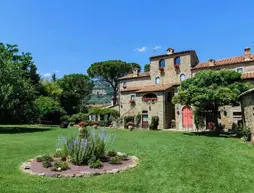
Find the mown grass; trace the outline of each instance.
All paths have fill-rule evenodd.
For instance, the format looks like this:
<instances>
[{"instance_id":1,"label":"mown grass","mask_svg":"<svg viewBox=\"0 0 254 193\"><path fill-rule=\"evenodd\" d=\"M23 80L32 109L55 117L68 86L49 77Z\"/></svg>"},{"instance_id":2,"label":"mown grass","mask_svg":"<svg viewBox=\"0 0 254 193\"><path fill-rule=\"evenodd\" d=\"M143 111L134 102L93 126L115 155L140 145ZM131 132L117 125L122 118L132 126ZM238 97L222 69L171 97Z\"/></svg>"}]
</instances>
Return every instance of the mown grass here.
<instances>
[{"instance_id":1,"label":"mown grass","mask_svg":"<svg viewBox=\"0 0 254 193\"><path fill-rule=\"evenodd\" d=\"M19 169L20 164L28 159L40 154L55 152L55 145L57 136L77 133L77 128L64 129L47 127L41 128L35 127L17 128L13 130L10 125L7 129L0 126L0 192L16 192L25 193L29 192L36 193L52 192L56 193L61 192L79 192L122 193L128 192L132 193L136 192L153 193L157 192L161 193L166 192L219 192L253 192L254 174L254 150L252 146L247 144L242 143L239 139L231 138L188 135L179 132L151 131L131 131L111 129L107 131L115 134L117 138L114 145L111 149L135 155L140 158L140 164L137 168L114 175L105 175L86 178L60 179L32 176L22 173Z\"/></svg>"}]
</instances>

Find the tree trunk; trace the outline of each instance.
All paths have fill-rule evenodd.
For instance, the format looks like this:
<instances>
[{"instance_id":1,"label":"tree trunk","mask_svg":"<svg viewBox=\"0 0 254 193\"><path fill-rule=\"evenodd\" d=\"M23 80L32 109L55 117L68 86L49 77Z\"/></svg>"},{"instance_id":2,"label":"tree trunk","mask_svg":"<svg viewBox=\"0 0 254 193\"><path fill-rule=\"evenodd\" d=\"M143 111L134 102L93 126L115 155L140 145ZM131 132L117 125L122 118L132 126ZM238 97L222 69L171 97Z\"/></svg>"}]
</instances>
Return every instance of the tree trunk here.
<instances>
[{"instance_id":1,"label":"tree trunk","mask_svg":"<svg viewBox=\"0 0 254 193\"><path fill-rule=\"evenodd\" d=\"M114 93L113 96L114 94L113 99L113 105L116 105L117 103L117 89L114 89Z\"/></svg>"}]
</instances>

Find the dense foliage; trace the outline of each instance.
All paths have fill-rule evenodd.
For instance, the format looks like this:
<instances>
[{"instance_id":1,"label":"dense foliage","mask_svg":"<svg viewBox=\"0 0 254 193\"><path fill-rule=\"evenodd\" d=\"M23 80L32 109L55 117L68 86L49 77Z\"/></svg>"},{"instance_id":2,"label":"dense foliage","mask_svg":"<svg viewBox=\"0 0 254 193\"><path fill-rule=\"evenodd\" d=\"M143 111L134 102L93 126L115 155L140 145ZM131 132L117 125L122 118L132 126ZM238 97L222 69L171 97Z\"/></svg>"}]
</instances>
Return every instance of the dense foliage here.
<instances>
[{"instance_id":1,"label":"dense foliage","mask_svg":"<svg viewBox=\"0 0 254 193\"><path fill-rule=\"evenodd\" d=\"M215 119L216 129L218 126L218 121L217 117L218 107L226 105L236 104L238 99L239 94L247 90L253 86L249 83L242 82L241 78L241 74L233 70L222 70L218 71L210 70L205 70L199 72L193 77L183 81L178 89L178 95L174 96L172 100L174 104L193 105L201 110L210 111L216 116Z\"/></svg>"},{"instance_id":2,"label":"dense foliage","mask_svg":"<svg viewBox=\"0 0 254 193\"><path fill-rule=\"evenodd\" d=\"M87 111L85 107L89 98L93 86L92 82L88 76L83 74L74 74L66 75L62 78L57 80L56 76L54 73L51 79L42 79L38 73L37 68L30 53L20 53L17 45L13 45L0 43L0 120L0 124L15 123L28 123L44 119L56 124L60 123L60 117L66 113L70 114Z\"/></svg>"},{"instance_id":3,"label":"dense foliage","mask_svg":"<svg viewBox=\"0 0 254 193\"><path fill-rule=\"evenodd\" d=\"M0 102L1 100L0 109L0 122L3 123L10 123L8 122L17 123L22 120L26 120L33 117L33 102L38 94L39 88L39 82L40 78L36 71L37 71L36 67L33 61L30 53L24 53L20 54L17 45L12 45L0 43Z\"/></svg>"},{"instance_id":4,"label":"dense foliage","mask_svg":"<svg viewBox=\"0 0 254 193\"><path fill-rule=\"evenodd\" d=\"M144 67L144 71L147 72L151 71L150 70L150 64L146 64Z\"/></svg>"},{"instance_id":5,"label":"dense foliage","mask_svg":"<svg viewBox=\"0 0 254 193\"><path fill-rule=\"evenodd\" d=\"M70 115L75 113L82 112L86 112L86 107L85 107L89 98L93 87L93 83L89 78L87 75L81 74L69 74L71 75L66 75L62 78L57 81L60 86L62 90L61 96L60 101L61 99L61 104L66 112Z\"/></svg>"}]
</instances>

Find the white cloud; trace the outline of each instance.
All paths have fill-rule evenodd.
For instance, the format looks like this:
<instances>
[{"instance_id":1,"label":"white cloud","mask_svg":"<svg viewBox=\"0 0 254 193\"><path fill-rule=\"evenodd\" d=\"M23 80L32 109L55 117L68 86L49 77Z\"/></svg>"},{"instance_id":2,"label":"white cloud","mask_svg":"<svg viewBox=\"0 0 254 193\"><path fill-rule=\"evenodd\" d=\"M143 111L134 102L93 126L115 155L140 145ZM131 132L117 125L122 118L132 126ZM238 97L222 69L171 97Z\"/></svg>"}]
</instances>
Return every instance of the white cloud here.
<instances>
[{"instance_id":1,"label":"white cloud","mask_svg":"<svg viewBox=\"0 0 254 193\"><path fill-rule=\"evenodd\" d=\"M51 76L51 73L45 73L43 76L46 78Z\"/></svg>"},{"instance_id":2,"label":"white cloud","mask_svg":"<svg viewBox=\"0 0 254 193\"><path fill-rule=\"evenodd\" d=\"M161 46L155 46L151 49L154 51L161 48Z\"/></svg>"},{"instance_id":3,"label":"white cloud","mask_svg":"<svg viewBox=\"0 0 254 193\"><path fill-rule=\"evenodd\" d=\"M55 73L58 73L59 71L60 70L55 70Z\"/></svg>"},{"instance_id":4,"label":"white cloud","mask_svg":"<svg viewBox=\"0 0 254 193\"><path fill-rule=\"evenodd\" d=\"M144 46L140 48L137 48L133 51L141 52L145 52L147 48Z\"/></svg>"}]
</instances>

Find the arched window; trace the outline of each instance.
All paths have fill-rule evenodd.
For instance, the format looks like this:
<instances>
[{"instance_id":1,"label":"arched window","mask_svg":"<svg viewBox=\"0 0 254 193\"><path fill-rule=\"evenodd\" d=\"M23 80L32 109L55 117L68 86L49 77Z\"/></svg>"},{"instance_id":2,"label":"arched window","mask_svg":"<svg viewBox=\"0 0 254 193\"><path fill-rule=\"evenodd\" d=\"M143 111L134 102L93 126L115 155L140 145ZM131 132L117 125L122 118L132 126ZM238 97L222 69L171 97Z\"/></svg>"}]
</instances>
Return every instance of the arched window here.
<instances>
[{"instance_id":1,"label":"arched window","mask_svg":"<svg viewBox=\"0 0 254 193\"><path fill-rule=\"evenodd\" d=\"M174 60L174 64L176 65L180 65L181 64L181 60L180 57L176 57Z\"/></svg>"},{"instance_id":2,"label":"arched window","mask_svg":"<svg viewBox=\"0 0 254 193\"><path fill-rule=\"evenodd\" d=\"M145 101L157 101L158 100L157 96L153 93L148 93L144 95L142 100Z\"/></svg>"},{"instance_id":3,"label":"arched window","mask_svg":"<svg viewBox=\"0 0 254 193\"><path fill-rule=\"evenodd\" d=\"M180 77L180 82L184 81L186 78L185 74L181 74Z\"/></svg>"},{"instance_id":4,"label":"arched window","mask_svg":"<svg viewBox=\"0 0 254 193\"><path fill-rule=\"evenodd\" d=\"M160 78L158 77L156 77L155 82L155 84L160 84Z\"/></svg>"},{"instance_id":5,"label":"arched window","mask_svg":"<svg viewBox=\"0 0 254 193\"><path fill-rule=\"evenodd\" d=\"M163 67L164 69L165 65L165 60L163 59L159 61L159 67Z\"/></svg>"}]
</instances>

